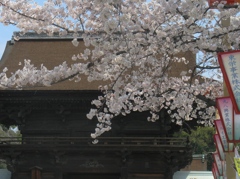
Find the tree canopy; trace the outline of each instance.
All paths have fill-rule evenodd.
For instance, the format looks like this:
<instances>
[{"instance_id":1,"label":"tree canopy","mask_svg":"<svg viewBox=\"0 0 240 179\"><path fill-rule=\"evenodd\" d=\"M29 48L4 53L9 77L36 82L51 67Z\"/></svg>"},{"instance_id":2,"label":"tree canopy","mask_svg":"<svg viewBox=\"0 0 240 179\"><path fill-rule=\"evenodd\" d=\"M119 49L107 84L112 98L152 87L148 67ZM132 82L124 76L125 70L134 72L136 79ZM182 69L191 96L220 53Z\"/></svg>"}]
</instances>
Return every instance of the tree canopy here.
<instances>
[{"instance_id":1,"label":"tree canopy","mask_svg":"<svg viewBox=\"0 0 240 179\"><path fill-rule=\"evenodd\" d=\"M19 137L21 136L20 131L15 128L15 129L12 127L9 128L9 129L4 126L0 124L0 137L3 137L1 140L0 138L0 142L6 142L6 140L8 140L3 138L6 137ZM5 169L7 167L6 162L5 160L0 159L0 169Z\"/></svg>"},{"instance_id":2,"label":"tree canopy","mask_svg":"<svg viewBox=\"0 0 240 179\"><path fill-rule=\"evenodd\" d=\"M74 46L78 45L78 36L83 38L86 48L82 54L73 54L72 60L76 62L71 65L57 63L55 69L47 69L43 64L41 68L36 68L31 62L26 60L23 68L8 76L6 68L0 75L0 83L2 88L23 88L27 85L42 85L49 86L64 79L73 78L76 82L81 81L81 75L87 75L90 82L99 81L109 81L108 85L98 87L104 94L92 102L97 108L91 109L87 117L91 119L96 116L99 122L92 136L94 138L111 129L111 119L118 115L126 115L134 111L150 111L149 121L161 120L160 114L163 109L168 112L173 122L180 124L184 121L195 119L204 124L211 124L214 117L216 96L221 96L222 82L217 80L212 80L212 76L203 79L202 74L210 70L210 75L221 76L217 59L217 52L239 48L239 41L240 24L239 15L240 5L233 8L225 8L224 4L216 4L216 9L209 8L206 0L153 0L149 1L141 0L47 0L42 6L31 0L0 0L1 12L0 22L6 25L16 25L23 34L27 32L45 33L50 36L56 33L63 37L70 33L74 36L72 42ZM192 67L176 76L169 75L169 71L177 67L176 63L183 63L187 64L192 62L177 54L183 54L188 51L194 54L202 53ZM231 23L228 27L224 27L221 22L231 17ZM20 39L16 35L15 40Z\"/></svg>"},{"instance_id":3,"label":"tree canopy","mask_svg":"<svg viewBox=\"0 0 240 179\"><path fill-rule=\"evenodd\" d=\"M212 158L212 153L216 151L216 148L214 142L213 136L216 132L215 128L213 127L198 127L193 129L192 129L189 131L191 132L182 130L180 131L175 133L174 136L179 137L188 137L190 141L190 144L192 148L193 152L193 154L202 154L206 156L207 160L207 169L210 170L212 169L212 164L214 161L213 156Z\"/></svg>"},{"instance_id":4,"label":"tree canopy","mask_svg":"<svg viewBox=\"0 0 240 179\"><path fill-rule=\"evenodd\" d=\"M189 137L190 142L190 146L191 144L193 150L193 154L206 154L214 152L216 148L214 142L213 136L216 132L214 127L198 127L195 129L191 129L190 133L183 130L179 132L175 133L175 136L184 137Z\"/></svg>"}]
</instances>

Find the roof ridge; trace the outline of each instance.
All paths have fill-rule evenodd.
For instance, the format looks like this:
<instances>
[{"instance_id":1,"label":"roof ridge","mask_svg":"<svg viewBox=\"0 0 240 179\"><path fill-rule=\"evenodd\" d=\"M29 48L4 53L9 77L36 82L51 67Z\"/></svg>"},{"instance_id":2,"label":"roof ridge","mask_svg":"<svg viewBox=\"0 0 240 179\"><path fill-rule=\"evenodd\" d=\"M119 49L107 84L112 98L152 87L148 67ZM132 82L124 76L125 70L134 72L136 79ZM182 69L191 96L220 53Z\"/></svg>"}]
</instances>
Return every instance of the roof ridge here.
<instances>
[{"instance_id":1,"label":"roof ridge","mask_svg":"<svg viewBox=\"0 0 240 179\"><path fill-rule=\"evenodd\" d=\"M60 39L58 40L65 39L73 39L74 37L74 33L67 33L66 35L62 35L62 34L56 32L51 35L50 35L46 33L41 33L31 32L23 33L19 31L14 31L16 32L13 32L12 40L37 40L50 39L48 40L55 39ZM82 34L83 36L83 32L78 32L79 35L78 35L77 39L83 39Z\"/></svg>"}]
</instances>

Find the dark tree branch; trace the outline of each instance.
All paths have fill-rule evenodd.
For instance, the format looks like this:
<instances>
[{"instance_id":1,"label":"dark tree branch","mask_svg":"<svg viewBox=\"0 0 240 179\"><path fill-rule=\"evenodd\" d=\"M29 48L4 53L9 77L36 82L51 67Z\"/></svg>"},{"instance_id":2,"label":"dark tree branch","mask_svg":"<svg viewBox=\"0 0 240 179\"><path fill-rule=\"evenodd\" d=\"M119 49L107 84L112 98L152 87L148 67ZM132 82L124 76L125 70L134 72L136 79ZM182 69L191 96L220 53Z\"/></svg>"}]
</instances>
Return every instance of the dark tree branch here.
<instances>
[{"instance_id":1,"label":"dark tree branch","mask_svg":"<svg viewBox=\"0 0 240 179\"><path fill-rule=\"evenodd\" d=\"M205 102L206 102L207 106L216 106L216 104L215 100L210 99L203 95L200 94L196 96L197 98Z\"/></svg>"},{"instance_id":2,"label":"dark tree branch","mask_svg":"<svg viewBox=\"0 0 240 179\"><path fill-rule=\"evenodd\" d=\"M38 19L22 13L12 8L1 2L0 1L0 5L3 5L1 6L7 7L12 11L22 16L36 21L40 21L44 22L46 21L42 19ZM61 29L66 30L68 33L73 32L68 29L57 24L54 23L50 24ZM10 24L15 24L13 23L12 23Z\"/></svg>"},{"instance_id":3,"label":"dark tree branch","mask_svg":"<svg viewBox=\"0 0 240 179\"><path fill-rule=\"evenodd\" d=\"M219 66L215 66L217 67L211 66L201 66L197 65L196 68L201 69L219 69L221 67Z\"/></svg>"}]
</instances>

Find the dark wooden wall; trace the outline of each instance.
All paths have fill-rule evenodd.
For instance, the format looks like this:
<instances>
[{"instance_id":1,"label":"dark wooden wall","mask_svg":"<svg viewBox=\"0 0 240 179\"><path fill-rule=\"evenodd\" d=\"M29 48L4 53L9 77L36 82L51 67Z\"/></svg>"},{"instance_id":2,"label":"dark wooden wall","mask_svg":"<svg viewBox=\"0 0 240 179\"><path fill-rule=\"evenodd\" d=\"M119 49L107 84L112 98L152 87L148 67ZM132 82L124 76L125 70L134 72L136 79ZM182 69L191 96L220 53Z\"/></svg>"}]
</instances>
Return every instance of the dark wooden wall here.
<instances>
[{"instance_id":1,"label":"dark wooden wall","mask_svg":"<svg viewBox=\"0 0 240 179\"><path fill-rule=\"evenodd\" d=\"M186 140L181 139L167 138L170 126L167 122L167 118L153 123L147 121L148 112L142 113L133 113L127 117L121 116L117 117L112 120L112 130L104 134L99 140L99 144L93 146L90 134L94 131L97 121L96 119L90 120L86 119L86 114L91 107L91 100L95 98L99 93L95 91L5 91L0 94L0 110L2 117L0 122L7 125L9 120L19 126L22 134L22 139L18 141L11 141L5 144L0 145L0 157L7 160L9 169L13 172L12 179L66 179L85 178L88 176L93 179L107 178L112 179L119 178L123 179L128 178L134 179L141 178L155 179L156 178L171 178L173 173L188 164L191 160L191 150Z\"/></svg>"}]
</instances>

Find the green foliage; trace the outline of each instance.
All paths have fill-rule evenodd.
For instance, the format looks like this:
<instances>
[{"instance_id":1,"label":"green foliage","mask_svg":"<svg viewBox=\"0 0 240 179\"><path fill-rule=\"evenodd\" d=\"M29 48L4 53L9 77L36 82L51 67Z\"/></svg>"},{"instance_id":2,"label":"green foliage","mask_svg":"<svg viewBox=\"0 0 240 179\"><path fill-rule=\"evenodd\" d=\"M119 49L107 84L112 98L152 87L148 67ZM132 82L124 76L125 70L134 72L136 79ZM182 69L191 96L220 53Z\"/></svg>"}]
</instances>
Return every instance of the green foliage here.
<instances>
[{"instance_id":1,"label":"green foliage","mask_svg":"<svg viewBox=\"0 0 240 179\"><path fill-rule=\"evenodd\" d=\"M0 159L0 169L6 169L7 167L7 166L4 161L1 161Z\"/></svg>"},{"instance_id":2,"label":"green foliage","mask_svg":"<svg viewBox=\"0 0 240 179\"><path fill-rule=\"evenodd\" d=\"M10 128L6 128L6 127L0 124L0 137L21 137L21 133L20 132L18 129L14 129L17 127L15 126L11 126Z\"/></svg>"},{"instance_id":3,"label":"green foliage","mask_svg":"<svg viewBox=\"0 0 240 179\"><path fill-rule=\"evenodd\" d=\"M207 153L215 151L215 147L214 143L213 136L216 132L214 127L197 127L196 129L192 129L190 133L184 132L186 131L181 131L177 133L173 134L176 136L183 137L189 137L190 143L193 149L193 154L207 154Z\"/></svg>"},{"instance_id":4,"label":"green foliage","mask_svg":"<svg viewBox=\"0 0 240 179\"><path fill-rule=\"evenodd\" d=\"M21 133L20 132L16 127L17 126L11 126L10 128L6 128L6 127L0 124L0 137L21 137ZM0 169L6 169L7 166L4 160L0 159ZM7 139L2 139L5 140ZM1 142L1 138L0 140Z\"/></svg>"},{"instance_id":5,"label":"green foliage","mask_svg":"<svg viewBox=\"0 0 240 179\"><path fill-rule=\"evenodd\" d=\"M211 170L213 160L212 155L211 153L215 151L216 149L214 143L214 141L213 136L216 132L214 127L198 127L195 129L193 129L188 133L184 131L180 131L180 132L174 134L174 136L183 137L189 137L190 142L190 146L191 144L193 150L193 154L205 154L207 158L207 170Z\"/></svg>"}]
</instances>

